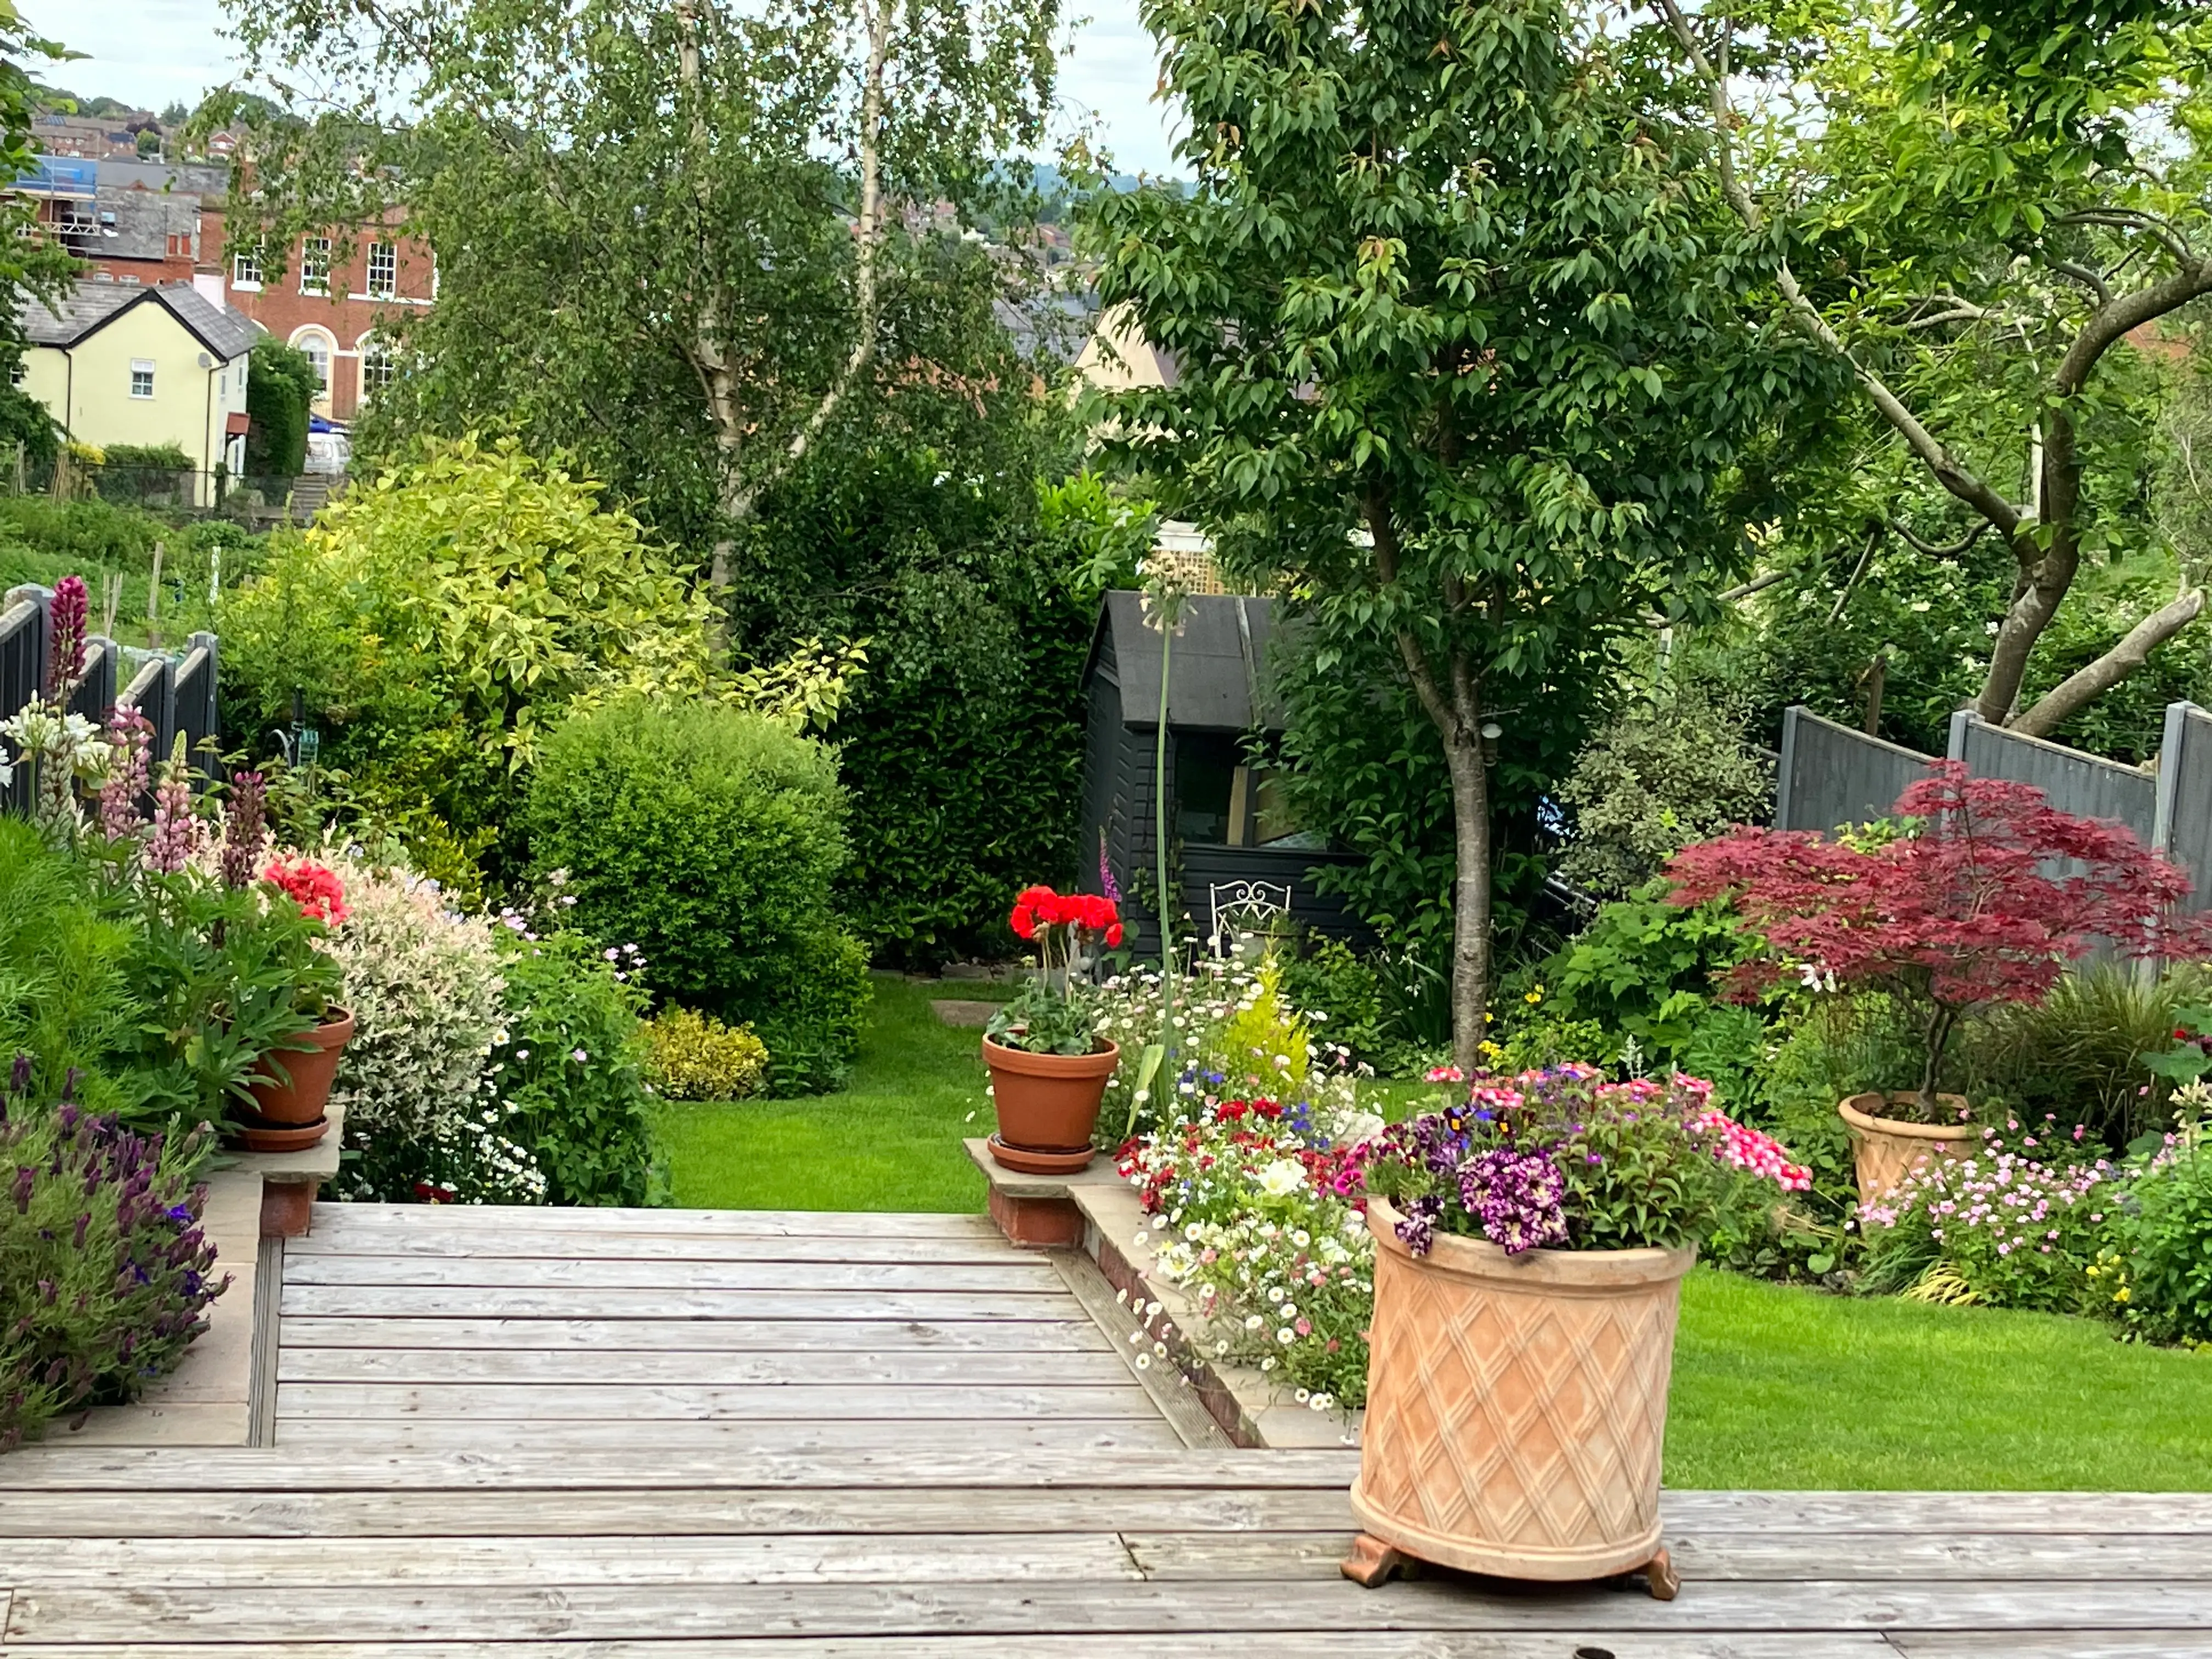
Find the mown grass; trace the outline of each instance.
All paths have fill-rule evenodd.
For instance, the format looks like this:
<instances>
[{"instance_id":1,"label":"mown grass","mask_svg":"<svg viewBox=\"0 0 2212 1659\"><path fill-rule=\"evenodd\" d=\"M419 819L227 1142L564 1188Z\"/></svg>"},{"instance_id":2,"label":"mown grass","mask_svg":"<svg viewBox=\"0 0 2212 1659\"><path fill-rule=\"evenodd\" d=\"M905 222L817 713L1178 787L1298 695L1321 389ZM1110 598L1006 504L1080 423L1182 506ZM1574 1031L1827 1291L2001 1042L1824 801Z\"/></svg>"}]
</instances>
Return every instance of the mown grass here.
<instances>
[{"instance_id":1,"label":"mown grass","mask_svg":"<svg viewBox=\"0 0 2212 1659\"><path fill-rule=\"evenodd\" d=\"M1983 1490L2212 1490L2212 1356L2122 1345L2087 1320L1830 1295L1699 1268L1684 1287L1665 1476L1676 1487ZM678 1206L730 1208L980 1211L986 1189L959 1144L991 1124L975 1031L942 1026L929 1008L932 998L1004 996L1006 987L920 985L883 975L851 1088L820 1099L663 1107L659 1123Z\"/></svg>"}]
</instances>

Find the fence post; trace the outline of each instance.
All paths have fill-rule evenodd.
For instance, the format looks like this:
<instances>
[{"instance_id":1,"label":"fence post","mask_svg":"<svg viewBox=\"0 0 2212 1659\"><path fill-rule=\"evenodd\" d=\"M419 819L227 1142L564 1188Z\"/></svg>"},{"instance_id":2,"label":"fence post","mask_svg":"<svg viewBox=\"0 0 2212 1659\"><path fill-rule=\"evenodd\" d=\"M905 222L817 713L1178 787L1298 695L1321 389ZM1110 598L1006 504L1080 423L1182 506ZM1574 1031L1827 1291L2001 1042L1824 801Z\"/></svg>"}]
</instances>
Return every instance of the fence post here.
<instances>
[{"instance_id":1,"label":"fence post","mask_svg":"<svg viewBox=\"0 0 2212 1659\"><path fill-rule=\"evenodd\" d=\"M1962 708L1954 712L1949 723L1946 758L1954 762L1964 762L1969 726L1980 723L1978 716L1970 709Z\"/></svg>"},{"instance_id":2,"label":"fence post","mask_svg":"<svg viewBox=\"0 0 2212 1659\"><path fill-rule=\"evenodd\" d=\"M1799 739L1799 722L1805 711L1802 704L1789 706L1784 711L1777 777L1776 799L1773 822L1777 827L1786 830L1793 825L1790 817L1792 779Z\"/></svg>"}]
</instances>

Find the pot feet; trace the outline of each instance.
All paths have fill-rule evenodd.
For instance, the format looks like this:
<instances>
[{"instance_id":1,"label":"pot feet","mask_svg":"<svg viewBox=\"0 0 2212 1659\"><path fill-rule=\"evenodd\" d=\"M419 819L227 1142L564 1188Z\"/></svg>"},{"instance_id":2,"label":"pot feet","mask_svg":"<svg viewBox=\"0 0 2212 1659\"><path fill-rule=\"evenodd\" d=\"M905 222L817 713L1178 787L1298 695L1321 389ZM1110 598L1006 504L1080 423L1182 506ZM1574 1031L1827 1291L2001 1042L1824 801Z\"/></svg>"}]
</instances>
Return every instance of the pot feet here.
<instances>
[{"instance_id":1,"label":"pot feet","mask_svg":"<svg viewBox=\"0 0 2212 1659\"><path fill-rule=\"evenodd\" d=\"M1650 1594L1654 1600L1671 1601L1679 1593L1680 1580L1672 1565L1669 1552L1662 1547L1640 1571L1645 1577Z\"/></svg>"},{"instance_id":2,"label":"pot feet","mask_svg":"<svg viewBox=\"0 0 2212 1659\"><path fill-rule=\"evenodd\" d=\"M1410 1576L1416 1564L1399 1550L1364 1532L1354 1540L1350 1552L1340 1564L1342 1575L1365 1588L1377 1588L1396 1576Z\"/></svg>"}]
</instances>

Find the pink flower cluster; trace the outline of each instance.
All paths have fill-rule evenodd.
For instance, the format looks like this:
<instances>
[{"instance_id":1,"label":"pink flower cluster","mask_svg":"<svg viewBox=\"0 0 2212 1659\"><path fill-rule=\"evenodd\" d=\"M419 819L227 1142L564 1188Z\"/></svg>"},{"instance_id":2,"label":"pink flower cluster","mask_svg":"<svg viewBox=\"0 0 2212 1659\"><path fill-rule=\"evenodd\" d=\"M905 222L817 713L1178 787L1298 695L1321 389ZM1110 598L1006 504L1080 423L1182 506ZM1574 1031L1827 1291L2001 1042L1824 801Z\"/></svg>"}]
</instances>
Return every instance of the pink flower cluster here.
<instances>
[{"instance_id":1,"label":"pink flower cluster","mask_svg":"<svg viewBox=\"0 0 2212 1659\"><path fill-rule=\"evenodd\" d=\"M1995 1128L1984 1128L1981 1155L1960 1160L1932 1159L1911 1173L1893 1193L1860 1206L1861 1223L1888 1227L1917 1211L1924 1213L1931 1238L1944 1243L1949 1231L1992 1242L2000 1258L2024 1250L2049 1255L2062 1241L2057 1224L2113 1177L2111 1164L2102 1158L2088 1164L2052 1166L2008 1148ZM2100 1212L2087 1217L2093 1225L2104 1220ZM2023 1145L2034 1148L2037 1139L2027 1135Z\"/></svg>"},{"instance_id":2,"label":"pink flower cluster","mask_svg":"<svg viewBox=\"0 0 2212 1659\"><path fill-rule=\"evenodd\" d=\"M1786 1148L1771 1137L1735 1121L1718 1109L1709 1109L1688 1117L1686 1125L1693 1135L1716 1134L1719 1139L1711 1149L1715 1158L1733 1167L1772 1181L1787 1191L1806 1191L1812 1184L1811 1170L1790 1160Z\"/></svg>"}]
</instances>

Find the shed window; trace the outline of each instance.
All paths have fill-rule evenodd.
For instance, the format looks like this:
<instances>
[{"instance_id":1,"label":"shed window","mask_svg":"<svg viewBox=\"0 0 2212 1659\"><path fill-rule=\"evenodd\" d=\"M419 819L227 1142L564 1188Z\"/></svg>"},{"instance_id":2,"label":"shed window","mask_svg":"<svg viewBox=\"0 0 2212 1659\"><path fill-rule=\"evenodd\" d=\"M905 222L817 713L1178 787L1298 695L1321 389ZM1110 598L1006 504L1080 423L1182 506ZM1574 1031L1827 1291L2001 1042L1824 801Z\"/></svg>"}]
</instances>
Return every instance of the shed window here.
<instances>
[{"instance_id":1,"label":"shed window","mask_svg":"<svg viewBox=\"0 0 2212 1659\"><path fill-rule=\"evenodd\" d=\"M155 362L146 360L132 360L130 369L130 395L134 398L152 398L155 394Z\"/></svg>"},{"instance_id":2,"label":"shed window","mask_svg":"<svg viewBox=\"0 0 2212 1659\"><path fill-rule=\"evenodd\" d=\"M1186 732L1176 734L1174 782L1176 836L1186 842L1218 845L1231 843L1232 800L1240 769L1239 740L1229 734Z\"/></svg>"}]
</instances>

